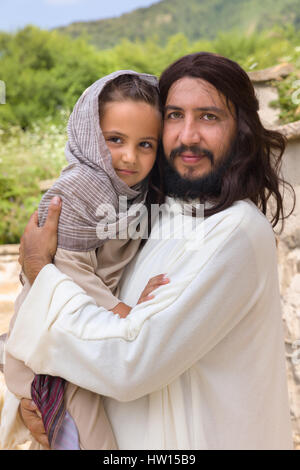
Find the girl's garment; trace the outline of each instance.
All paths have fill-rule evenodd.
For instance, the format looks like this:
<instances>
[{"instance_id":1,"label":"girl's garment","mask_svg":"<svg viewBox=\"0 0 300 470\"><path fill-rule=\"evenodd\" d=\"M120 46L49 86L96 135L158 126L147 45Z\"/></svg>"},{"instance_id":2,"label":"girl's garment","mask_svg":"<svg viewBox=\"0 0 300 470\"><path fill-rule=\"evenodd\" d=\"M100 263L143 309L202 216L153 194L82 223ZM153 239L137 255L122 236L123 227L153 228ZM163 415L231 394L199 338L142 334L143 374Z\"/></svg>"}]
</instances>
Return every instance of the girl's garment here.
<instances>
[{"instance_id":1,"label":"girl's garment","mask_svg":"<svg viewBox=\"0 0 300 470\"><path fill-rule=\"evenodd\" d=\"M98 101L103 87L111 80L122 74L136 74L132 71L120 71L97 81L85 91L76 104L68 122L68 142L66 148L66 154L69 164L62 172L60 177L44 196L39 207L39 224L44 225L49 203L53 196L58 195L62 198L62 209L59 222L58 247L54 262L61 271L68 275L84 289L86 293L94 298L97 304L111 310L120 302L117 297L118 285L123 269L137 252L142 238L135 240L128 238L128 227L131 222L135 226L142 221L143 215L137 215L145 200L147 191L147 181L131 188L118 177L113 168L110 154L100 127ZM9 390L19 397L32 397L40 409L52 449L61 448L62 426L65 418L70 423L72 419L67 410L63 397L68 386L63 379L56 377L37 377L20 362L7 354L5 369L5 377ZM99 436L97 449L116 449L116 443L103 407L100 402L102 419L94 422L93 434ZM85 435L85 448L95 444L95 438L91 435L91 441L86 434L88 429L78 429L77 441L81 443L83 431ZM16 314L30 287L26 283L16 305ZM148 75L137 74L154 85L157 85L157 78ZM75 403L79 394L81 408L83 392L71 394ZM105 239L107 229L110 235L114 234L121 239ZM106 250L103 258L101 253L107 243L112 250ZM75 436L69 448L74 448ZM50 406L52 402L57 406Z\"/></svg>"}]
</instances>

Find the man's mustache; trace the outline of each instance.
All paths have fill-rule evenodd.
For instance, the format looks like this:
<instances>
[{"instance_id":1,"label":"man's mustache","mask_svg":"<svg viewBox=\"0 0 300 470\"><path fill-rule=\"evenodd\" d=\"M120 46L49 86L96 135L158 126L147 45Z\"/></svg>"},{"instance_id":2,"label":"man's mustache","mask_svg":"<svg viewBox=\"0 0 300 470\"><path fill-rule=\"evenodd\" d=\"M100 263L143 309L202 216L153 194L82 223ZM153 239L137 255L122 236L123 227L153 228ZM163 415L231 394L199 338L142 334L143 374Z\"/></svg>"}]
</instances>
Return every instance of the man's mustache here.
<instances>
[{"instance_id":1,"label":"man's mustache","mask_svg":"<svg viewBox=\"0 0 300 470\"><path fill-rule=\"evenodd\" d=\"M185 152L186 152L190 151L193 155L200 156L204 155L209 158L210 161L213 166L214 160L214 156L212 152L206 149L202 148L198 146L188 146L182 145L172 150L169 157L171 162L173 162L176 156L178 156Z\"/></svg>"}]
</instances>

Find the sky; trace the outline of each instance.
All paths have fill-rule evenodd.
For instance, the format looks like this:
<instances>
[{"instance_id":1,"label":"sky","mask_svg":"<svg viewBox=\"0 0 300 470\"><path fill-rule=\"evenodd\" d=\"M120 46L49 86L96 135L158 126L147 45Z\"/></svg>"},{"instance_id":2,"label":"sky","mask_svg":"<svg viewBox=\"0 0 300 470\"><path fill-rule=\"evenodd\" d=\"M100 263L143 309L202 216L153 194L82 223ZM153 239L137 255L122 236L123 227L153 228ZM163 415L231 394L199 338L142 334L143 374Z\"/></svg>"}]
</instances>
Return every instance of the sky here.
<instances>
[{"instance_id":1,"label":"sky","mask_svg":"<svg viewBox=\"0 0 300 470\"><path fill-rule=\"evenodd\" d=\"M158 0L0 0L0 30L5 31L12 32L23 27L28 24L32 24L44 29L49 29L69 24L76 21L83 21L96 20L104 18L114 17L141 7L147 7L154 3L158 3Z\"/></svg>"}]
</instances>

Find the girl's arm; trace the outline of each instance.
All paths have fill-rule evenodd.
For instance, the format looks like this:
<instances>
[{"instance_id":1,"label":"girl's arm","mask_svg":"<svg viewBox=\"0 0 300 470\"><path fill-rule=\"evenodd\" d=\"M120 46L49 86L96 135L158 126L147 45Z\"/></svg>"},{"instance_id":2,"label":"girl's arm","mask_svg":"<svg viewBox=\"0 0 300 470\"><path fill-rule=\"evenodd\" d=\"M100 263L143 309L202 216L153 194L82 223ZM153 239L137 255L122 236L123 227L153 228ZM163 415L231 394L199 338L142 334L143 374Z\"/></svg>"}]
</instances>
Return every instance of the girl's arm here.
<instances>
[{"instance_id":1,"label":"girl's arm","mask_svg":"<svg viewBox=\"0 0 300 470\"><path fill-rule=\"evenodd\" d=\"M162 285L169 283L170 281L164 274L160 274L151 278L148 282L139 299L136 305L151 299L155 297L152 293L155 289ZM133 309L126 304L121 301L112 311L113 313L118 314L121 318L125 318L129 313Z\"/></svg>"},{"instance_id":2,"label":"girl's arm","mask_svg":"<svg viewBox=\"0 0 300 470\"><path fill-rule=\"evenodd\" d=\"M94 252L77 252L69 251L58 248L54 259L54 263L59 270L70 277L76 283L90 296L94 299L97 305L118 314L121 318L125 318L131 311L132 307L122 302L113 294L111 290L101 278L96 274L97 266L97 259ZM137 304L147 301L155 296L150 296L152 291L160 286L170 282L161 274L150 279L138 300Z\"/></svg>"}]
</instances>

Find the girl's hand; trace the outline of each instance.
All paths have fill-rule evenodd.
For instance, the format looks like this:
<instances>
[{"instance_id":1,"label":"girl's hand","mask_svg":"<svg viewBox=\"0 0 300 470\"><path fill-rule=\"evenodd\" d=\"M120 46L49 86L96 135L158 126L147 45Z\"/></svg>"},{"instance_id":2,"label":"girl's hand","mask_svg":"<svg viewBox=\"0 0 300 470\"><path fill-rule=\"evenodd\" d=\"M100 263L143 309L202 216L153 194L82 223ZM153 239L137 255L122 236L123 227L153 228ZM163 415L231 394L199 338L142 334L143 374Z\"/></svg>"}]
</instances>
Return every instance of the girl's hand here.
<instances>
[{"instance_id":1,"label":"girl's hand","mask_svg":"<svg viewBox=\"0 0 300 470\"><path fill-rule=\"evenodd\" d=\"M164 285L170 282L169 278L167 278L166 274L161 274L150 278L137 303L138 304L147 301L155 297L154 295L150 295L155 289L162 285Z\"/></svg>"},{"instance_id":2,"label":"girl's hand","mask_svg":"<svg viewBox=\"0 0 300 470\"><path fill-rule=\"evenodd\" d=\"M139 304L146 301L152 299L150 298L154 298L154 295L148 295L155 289L162 285L166 284L170 282L168 278L167 278L165 274L155 276L149 280L138 301L137 304ZM121 302L113 309L112 308L113 313L117 314L122 318L126 318L132 309L131 307Z\"/></svg>"}]
</instances>

